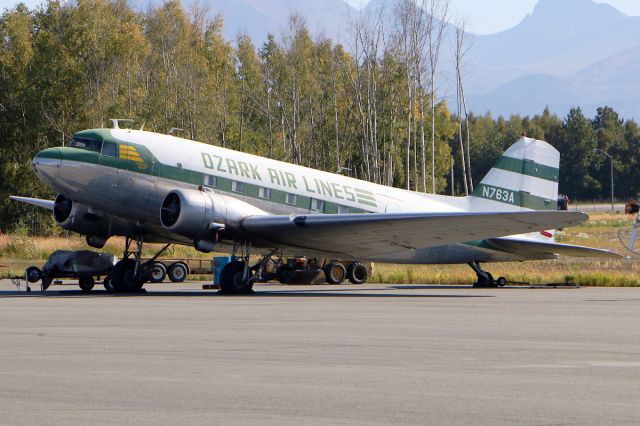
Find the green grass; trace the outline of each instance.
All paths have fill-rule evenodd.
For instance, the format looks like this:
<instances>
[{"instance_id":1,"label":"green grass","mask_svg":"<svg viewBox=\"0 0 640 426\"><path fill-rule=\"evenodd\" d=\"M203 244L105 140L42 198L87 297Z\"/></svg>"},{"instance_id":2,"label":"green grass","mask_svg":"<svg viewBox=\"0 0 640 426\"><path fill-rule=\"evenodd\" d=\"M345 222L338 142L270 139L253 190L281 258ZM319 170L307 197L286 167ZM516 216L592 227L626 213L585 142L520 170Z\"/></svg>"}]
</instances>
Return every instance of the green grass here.
<instances>
[{"instance_id":1,"label":"green grass","mask_svg":"<svg viewBox=\"0 0 640 426\"><path fill-rule=\"evenodd\" d=\"M500 263L483 265L495 277L504 276L510 281L538 284L553 283L565 283L586 286L640 286L640 258L631 259L609 260L563 258L558 260ZM22 274L25 268L30 265L42 266L49 255L57 249L79 250L87 248L84 238L73 235L65 237L27 237L21 233L9 235L0 235L0 264L10 265L10 268L0 268L0 278ZM472 284L476 278L472 270L466 265L406 265L376 264L370 282L416 284L420 283L439 284ZM631 219L621 214L603 213L590 214L590 220L579 226L567 229L557 234L556 240L560 242L613 250L625 256L628 254L621 245L617 237L618 229L631 226ZM164 258L189 258L210 259L213 255L201 253L190 247L182 246L174 246L171 250L164 254ZM121 256L124 243L123 238L111 238L103 251ZM162 246L147 244L143 254L146 258L151 256ZM211 280L210 276L193 276L189 279Z\"/></svg>"}]
</instances>

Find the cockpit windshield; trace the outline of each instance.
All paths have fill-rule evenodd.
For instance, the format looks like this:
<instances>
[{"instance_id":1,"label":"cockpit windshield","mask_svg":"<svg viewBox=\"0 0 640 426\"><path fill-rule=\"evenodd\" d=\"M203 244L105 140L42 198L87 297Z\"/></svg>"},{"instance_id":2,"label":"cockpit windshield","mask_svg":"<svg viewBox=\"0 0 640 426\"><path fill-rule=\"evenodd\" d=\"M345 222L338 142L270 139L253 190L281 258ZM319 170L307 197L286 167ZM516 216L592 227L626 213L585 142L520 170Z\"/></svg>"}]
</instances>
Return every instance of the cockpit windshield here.
<instances>
[{"instance_id":1,"label":"cockpit windshield","mask_svg":"<svg viewBox=\"0 0 640 426\"><path fill-rule=\"evenodd\" d=\"M71 143L71 147L79 148L97 152L101 152L102 142L94 139L78 137L74 137Z\"/></svg>"}]
</instances>

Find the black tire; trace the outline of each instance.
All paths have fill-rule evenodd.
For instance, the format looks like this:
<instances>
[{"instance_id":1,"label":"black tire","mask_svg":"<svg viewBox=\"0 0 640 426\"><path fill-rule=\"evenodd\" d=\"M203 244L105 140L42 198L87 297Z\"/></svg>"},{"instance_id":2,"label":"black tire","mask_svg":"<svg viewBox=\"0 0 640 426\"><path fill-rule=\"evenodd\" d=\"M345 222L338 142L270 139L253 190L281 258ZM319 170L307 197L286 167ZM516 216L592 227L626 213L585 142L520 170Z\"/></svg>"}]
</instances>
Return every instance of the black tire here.
<instances>
[{"instance_id":1,"label":"black tire","mask_svg":"<svg viewBox=\"0 0 640 426\"><path fill-rule=\"evenodd\" d=\"M486 288L495 287L496 283L492 275L493 274L486 272L487 278L485 279L481 279L479 275L478 277L478 281L474 284L474 287L479 288Z\"/></svg>"},{"instance_id":2,"label":"black tire","mask_svg":"<svg viewBox=\"0 0 640 426\"><path fill-rule=\"evenodd\" d=\"M325 275L327 283L338 285L342 283L346 277L347 273L346 269L342 263L336 262L331 262L323 268Z\"/></svg>"},{"instance_id":3,"label":"black tire","mask_svg":"<svg viewBox=\"0 0 640 426\"><path fill-rule=\"evenodd\" d=\"M143 288L145 281L142 277L135 277L135 269L130 269L125 272L124 277L124 281L126 292L139 292Z\"/></svg>"},{"instance_id":4,"label":"black tire","mask_svg":"<svg viewBox=\"0 0 640 426\"><path fill-rule=\"evenodd\" d=\"M133 278L136 260L130 259L121 259L114 267L110 275L111 279L110 280L114 291L121 293L134 292L139 291L142 287L143 283L141 279L135 280Z\"/></svg>"},{"instance_id":5,"label":"black tire","mask_svg":"<svg viewBox=\"0 0 640 426\"><path fill-rule=\"evenodd\" d=\"M223 293L230 294L249 294L253 292L252 289L253 283L243 281L244 266L245 266L244 262L235 260L226 265L221 272L220 279L220 287Z\"/></svg>"},{"instance_id":6,"label":"black tire","mask_svg":"<svg viewBox=\"0 0 640 426\"><path fill-rule=\"evenodd\" d=\"M164 281L167 275L167 270L164 264L160 262L154 262L149 269L149 281L152 283L160 283Z\"/></svg>"},{"instance_id":7,"label":"black tire","mask_svg":"<svg viewBox=\"0 0 640 426\"><path fill-rule=\"evenodd\" d=\"M89 292L94 288L95 282L93 278L94 277L89 276L87 277L83 277L79 278L79 287L85 292Z\"/></svg>"},{"instance_id":8,"label":"black tire","mask_svg":"<svg viewBox=\"0 0 640 426\"><path fill-rule=\"evenodd\" d=\"M103 285L106 291L109 292L113 292L114 290L113 285L112 285L110 276L106 276L103 281Z\"/></svg>"},{"instance_id":9,"label":"black tire","mask_svg":"<svg viewBox=\"0 0 640 426\"><path fill-rule=\"evenodd\" d=\"M350 282L354 284L361 284L367 281L368 277L368 271L364 264L357 262L353 262L349 267L347 271L347 276Z\"/></svg>"},{"instance_id":10,"label":"black tire","mask_svg":"<svg viewBox=\"0 0 640 426\"><path fill-rule=\"evenodd\" d=\"M505 286L507 282L506 278L501 276L496 280L496 284L500 287L504 287Z\"/></svg>"},{"instance_id":11,"label":"black tire","mask_svg":"<svg viewBox=\"0 0 640 426\"><path fill-rule=\"evenodd\" d=\"M167 272L170 280L175 283L179 283L184 282L187 277L189 272L188 267L184 262L177 262L172 264L169 268Z\"/></svg>"},{"instance_id":12,"label":"black tire","mask_svg":"<svg viewBox=\"0 0 640 426\"><path fill-rule=\"evenodd\" d=\"M25 274L25 280L30 283L35 283L41 279L42 278L42 274L41 270L37 267L33 266L31 266L26 269Z\"/></svg>"},{"instance_id":13,"label":"black tire","mask_svg":"<svg viewBox=\"0 0 640 426\"><path fill-rule=\"evenodd\" d=\"M286 265L282 265L277 269L276 274L277 279L281 284L285 284L291 280L295 271L291 266Z\"/></svg>"}]
</instances>

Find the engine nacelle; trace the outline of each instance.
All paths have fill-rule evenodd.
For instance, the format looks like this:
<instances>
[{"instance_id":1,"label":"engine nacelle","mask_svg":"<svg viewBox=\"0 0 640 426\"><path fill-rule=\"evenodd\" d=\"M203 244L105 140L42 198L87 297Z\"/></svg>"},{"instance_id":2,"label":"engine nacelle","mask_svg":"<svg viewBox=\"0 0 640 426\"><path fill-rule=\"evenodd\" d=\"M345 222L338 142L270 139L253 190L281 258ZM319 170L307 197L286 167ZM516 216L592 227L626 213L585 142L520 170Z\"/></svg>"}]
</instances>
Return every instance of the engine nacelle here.
<instances>
[{"instance_id":1,"label":"engine nacelle","mask_svg":"<svg viewBox=\"0 0 640 426\"><path fill-rule=\"evenodd\" d=\"M163 202L160 213L160 222L167 230L193 240L195 246L198 250L207 252L212 251L219 231L232 228L245 217L256 215L268 215L265 211L235 198L215 193L206 189L197 190L187 189L174 189L168 193Z\"/></svg>"},{"instance_id":2,"label":"engine nacelle","mask_svg":"<svg viewBox=\"0 0 640 426\"><path fill-rule=\"evenodd\" d=\"M122 219L95 211L87 206L76 202L59 193L54 203L54 217L57 223L64 229L80 233L87 236L87 242L91 247L102 248L110 236L117 235L127 235L131 230L132 224Z\"/></svg>"}]
</instances>

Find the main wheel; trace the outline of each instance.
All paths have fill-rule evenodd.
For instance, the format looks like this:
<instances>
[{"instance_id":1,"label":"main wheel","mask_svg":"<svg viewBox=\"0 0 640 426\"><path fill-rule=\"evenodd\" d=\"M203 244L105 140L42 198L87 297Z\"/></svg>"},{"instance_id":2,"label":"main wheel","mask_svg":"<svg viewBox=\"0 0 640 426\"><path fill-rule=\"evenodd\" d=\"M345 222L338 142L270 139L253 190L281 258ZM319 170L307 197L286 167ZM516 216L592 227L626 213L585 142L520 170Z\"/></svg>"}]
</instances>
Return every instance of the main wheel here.
<instances>
[{"instance_id":1,"label":"main wheel","mask_svg":"<svg viewBox=\"0 0 640 426\"><path fill-rule=\"evenodd\" d=\"M337 285L342 283L346 277L347 274L346 269L342 263L336 262L331 262L325 266L324 269L325 276L328 283Z\"/></svg>"},{"instance_id":2,"label":"main wheel","mask_svg":"<svg viewBox=\"0 0 640 426\"><path fill-rule=\"evenodd\" d=\"M177 262L172 264L169 268L167 272L170 280L175 283L179 283L183 282L187 278L188 272L188 268L186 264L182 262Z\"/></svg>"},{"instance_id":3,"label":"main wheel","mask_svg":"<svg viewBox=\"0 0 640 426\"><path fill-rule=\"evenodd\" d=\"M349 267L347 271L347 275L350 282L354 284L361 284L365 282L368 278L368 271L366 267L362 263L358 262L353 262Z\"/></svg>"},{"instance_id":4,"label":"main wheel","mask_svg":"<svg viewBox=\"0 0 640 426\"><path fill-rule=\"evenodd\" d=\"M93 277L89 276L85 277L83 277L79 278L79 286L84 292L88 292L92 290L95 284Z\"/></svg>"},{"instance_id":5,"label":"main wheel","mask_svg":"<svg viewBox=\"0 0 640 426\"><path fill-rule=\"evenodd\" d=\"M139 291L144 284L141 278L135 278L135 260L131 259L122 259L114 267L111 273L111 284L113 287L114 291L121 293L134 292Z\"/></svg>"},{"instance_id":6,"label":"main wheel","mask_svg":"<svg viewBox=\"0 0 640 426\"><path fill-rule=\"evenodd\" d=\"M150 277L150 282L155 283L159 283L163 282L167 275L167 271L165 265L160 262L154 262L151 266L149 273Z\"/></svg>"},{"instance_id":7,"label":"main wheel","mask_svg":"<svg viewBox=\"0 0 640 426\"><path fill-rule=\"evenodd\" d=\"M253 283L249 281L244 281L244 271L245 263L237 260L227 264L221 272L220 279L220 287L223 292L229 294L248 294L252 292Z\"/></svg>"}]
</instances>

